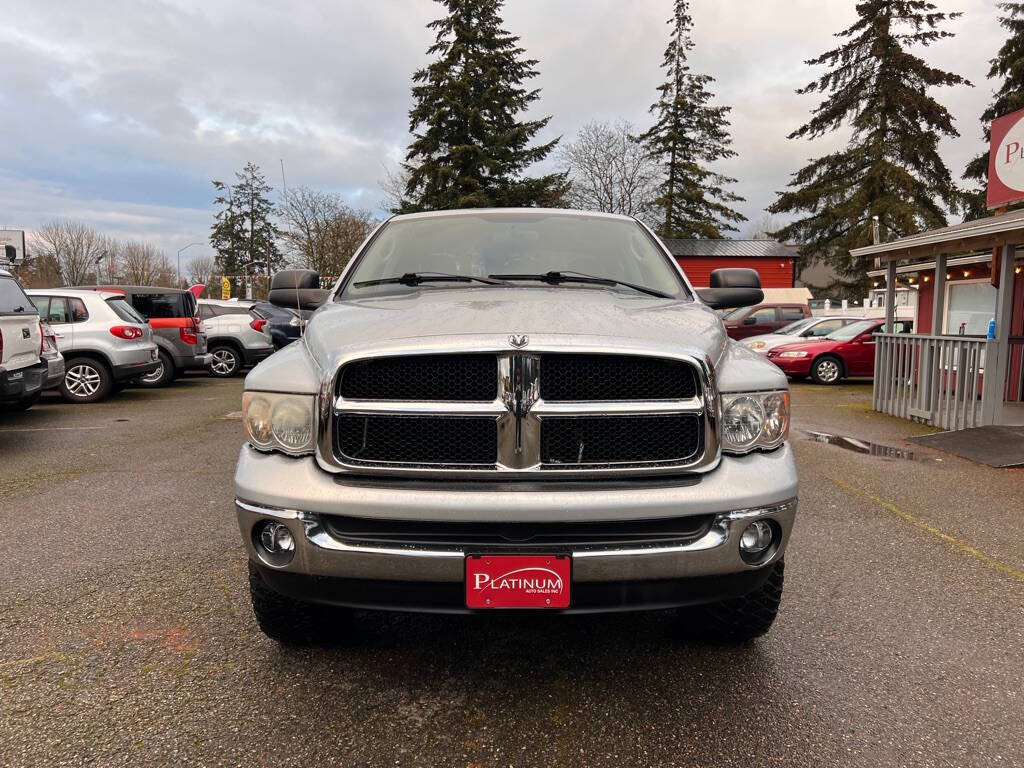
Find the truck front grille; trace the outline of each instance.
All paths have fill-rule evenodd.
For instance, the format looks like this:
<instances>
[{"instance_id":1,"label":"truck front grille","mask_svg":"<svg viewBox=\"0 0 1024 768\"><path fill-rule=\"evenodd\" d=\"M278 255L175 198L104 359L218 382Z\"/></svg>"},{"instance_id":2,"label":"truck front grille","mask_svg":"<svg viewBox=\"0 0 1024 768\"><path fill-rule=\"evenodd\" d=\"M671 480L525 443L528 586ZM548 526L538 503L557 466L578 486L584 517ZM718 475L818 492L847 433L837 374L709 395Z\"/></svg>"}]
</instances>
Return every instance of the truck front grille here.
<instances>
[{"instance_id":1,"label":"truck front grille","mask_svg":"<svg viewBox=\"0 0 1024 768\"><path fill-rule=\"evenodd\" d=\"M428 355L374 358L356 361L345 366L338 381L338 394L349 399L417 401L490 401L496 399L498 382L497 369L497 356L492 354L455 354L451 355Z\"/></svg>"},{"instance_id":2,"label":"truck front grille","mask_svg":"<svg viewBox=\"0 0 1024 768\"><path fill-rule=\"evenodd\" d=\"M343 364L336 379L333 423L329 441L322 445L339 467L414 471L451 468L504 474L539 470L588 472L639 469L688 469L717 454L717 438L713 430L714 415L706 412L704 383L698 364L687 360L651 356L540 351L486 352L364 358Z\"/></svg>"},{"instance_id":3,"label":"truck front grille","mask_svg":"<svg viewBox=\"0 0 1024 768\"><path fill-rule=\"evenodd\" d=\"M690 460L700 449L699 415L691 414L678 414L666 416L550 417L542 419L540 459L543 466L555 468L571 465L641 464L646 463L679 464Z\"/></svg>"},{"instance_id":4,"label":"truck front grille","mask_svg":"<svg viewBox=\"0 0 1024 768\"><path fill-rule=\"evenodd\" d=\"M423 417L370 415L342 415L336 419L337 450L348 462L364 464L451 465L477 465L492 468L496 460L496 438L497 420L491 417L460 417L438 416Z\"/></svg>"}]
</instances>

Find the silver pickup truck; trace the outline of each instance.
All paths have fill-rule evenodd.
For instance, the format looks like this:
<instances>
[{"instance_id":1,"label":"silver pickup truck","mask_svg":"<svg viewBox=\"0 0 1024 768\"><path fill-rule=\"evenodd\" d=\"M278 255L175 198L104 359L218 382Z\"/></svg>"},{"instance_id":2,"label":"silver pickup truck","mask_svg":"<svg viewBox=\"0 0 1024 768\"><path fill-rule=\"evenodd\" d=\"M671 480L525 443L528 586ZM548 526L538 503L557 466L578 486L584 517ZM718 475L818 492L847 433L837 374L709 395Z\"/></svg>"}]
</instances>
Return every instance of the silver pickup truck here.
<instances>
[{"instance_id":1,"label":"silver pickup truck","mask_svg":"<svg viewBox=\"0 0 1024 768\"><path fill-rule=\"evenodd\" d=\"M248 555L253 608L262 631L281 642L307 642L343 629L344 608L445 612L587 612L677 608L683 634L738 642L766 633L776 617L783 585L783 556L796 513L798 480L788 436L789 396L786 377L768 361L729 340L714 309L757 304L763 297L753 270L718 270L707 289L695 290L656 236L637 219L603 214L539 209L483 209L407 215L390 218L365 241L331 290L320 290L318 274L296 270L276 274L269 300L292 310L317 308L302 339L258 365L246 378L242 409L247 437L234 476L237 518Z\"/></svg>"}]
</instances>

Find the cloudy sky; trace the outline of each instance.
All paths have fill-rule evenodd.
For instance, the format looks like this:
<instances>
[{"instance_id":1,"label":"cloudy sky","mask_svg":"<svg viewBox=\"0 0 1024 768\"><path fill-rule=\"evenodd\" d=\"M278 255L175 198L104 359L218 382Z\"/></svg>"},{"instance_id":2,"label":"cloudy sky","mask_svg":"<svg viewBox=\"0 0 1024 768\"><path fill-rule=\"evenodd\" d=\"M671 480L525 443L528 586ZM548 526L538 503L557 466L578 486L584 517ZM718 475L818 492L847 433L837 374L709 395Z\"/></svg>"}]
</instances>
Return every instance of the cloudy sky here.
<instances>
[{"instance_id":1,"label":"cloudy sky","mask_svg":"<svg viewBox=\"0 0 1024 768\"><path fill-rule=\"evenodd\" d=\"M286 2L230 0L4 0L0 36L0 227L30 229L57 217L81 219L112 234L148 239L171 254L186 243L206 240L213 210L210 179L227 179L249 159L262 166L274 187L281 186L281 159L289 182L338 191L354 206L377 209L382 197L378 184L386 166L394 166L407 144L410 74L424 63L432 37L424 24L439 15L440 6L428 0L306 0ZM756 220L801 163L828 150L841 136L810 142L786 140L817 101L793 93L817 74L802 63L833 45L831 35L853 21L854 0L694 0L695 36L694 69L714 75L718 101L733 106L732 127L737 157L720 168L739 180L735 190L746 198L741 211ZM625 118L643 127L659 78L671 0L509 0L504 10L505 26L539 62L537 115L552 114L546 137L571 136L587 120ZM965 74L975 85L937 93L954 114L962 137L942 143L943 155L956 176L981 145L978 118L994 86L986 80L987 62L1003 41L993 1L935 0L941 9L966 14L946 27L958 35L927 50L929 62Z\"/></svg>"}]
</instances>

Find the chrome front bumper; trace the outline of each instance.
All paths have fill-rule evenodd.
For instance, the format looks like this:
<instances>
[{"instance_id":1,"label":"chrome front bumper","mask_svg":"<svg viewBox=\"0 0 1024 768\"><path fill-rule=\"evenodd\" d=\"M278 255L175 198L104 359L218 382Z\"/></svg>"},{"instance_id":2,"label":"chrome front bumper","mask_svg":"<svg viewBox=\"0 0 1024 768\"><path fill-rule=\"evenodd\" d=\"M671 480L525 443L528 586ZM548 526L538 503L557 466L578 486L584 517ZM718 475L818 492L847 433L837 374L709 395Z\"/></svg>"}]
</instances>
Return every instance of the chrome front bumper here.
<instances>
[{"instance_id":1,"label":"chrome front bumper","mask_svg":"<svg viewBox=\"0 0 1024 768\"><path fill-rule=\"evenodd\" d=\"M336 538L321 523L320 514L438 521L523 521L639 520L715 513L711 528L696 541L629 548L582 547L573 549L573 582L624 582L690 578L756 571L778 560L786 548L796 512L797 477L792 452L787 444L773 453L724 458L715 471L671 484L667 480L646 484L524 485L496 484L474 488L460 483L423 485L365 481L332 476L319 469L312 458L296 459L243 447L236 474L236 512L241 534L251 560L270 570L317 576L373 580L459 582L464 579L465 547L369 546ZM275 567L263 557L254 543L253 526L269 518L287 524L295 540L295 556L286 566ZM774 519L782 535L770 557L754 566L740 558L739 537L745 527L755 519Z\"/></svg>"}]
</instances>

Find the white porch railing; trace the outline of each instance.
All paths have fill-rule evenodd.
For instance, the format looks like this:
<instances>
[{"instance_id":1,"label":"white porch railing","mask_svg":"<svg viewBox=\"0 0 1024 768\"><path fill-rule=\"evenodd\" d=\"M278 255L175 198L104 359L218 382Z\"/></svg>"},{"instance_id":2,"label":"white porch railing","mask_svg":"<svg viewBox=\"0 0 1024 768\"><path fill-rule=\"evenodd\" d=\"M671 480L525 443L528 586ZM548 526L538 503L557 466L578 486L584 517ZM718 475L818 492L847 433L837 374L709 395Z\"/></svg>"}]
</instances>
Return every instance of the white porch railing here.
<instances>
[{"instance_id":1,"label":"white porch railing","mask_svg":"<svg viewBox=\"0 0 1024 768\"><path fill-rule=\"evenodd\" d=\"M876 342L873 405L875 410L895 416L920 420L948 430L958 430L990 423L992 411L990 401L1003 396L1003 381L998 388L985 383L983 374L988 362L990 371L995 367L996 342L980 338L953 336L930 336L879 333L874 336Z\"/></svg>"}]
</instances>

